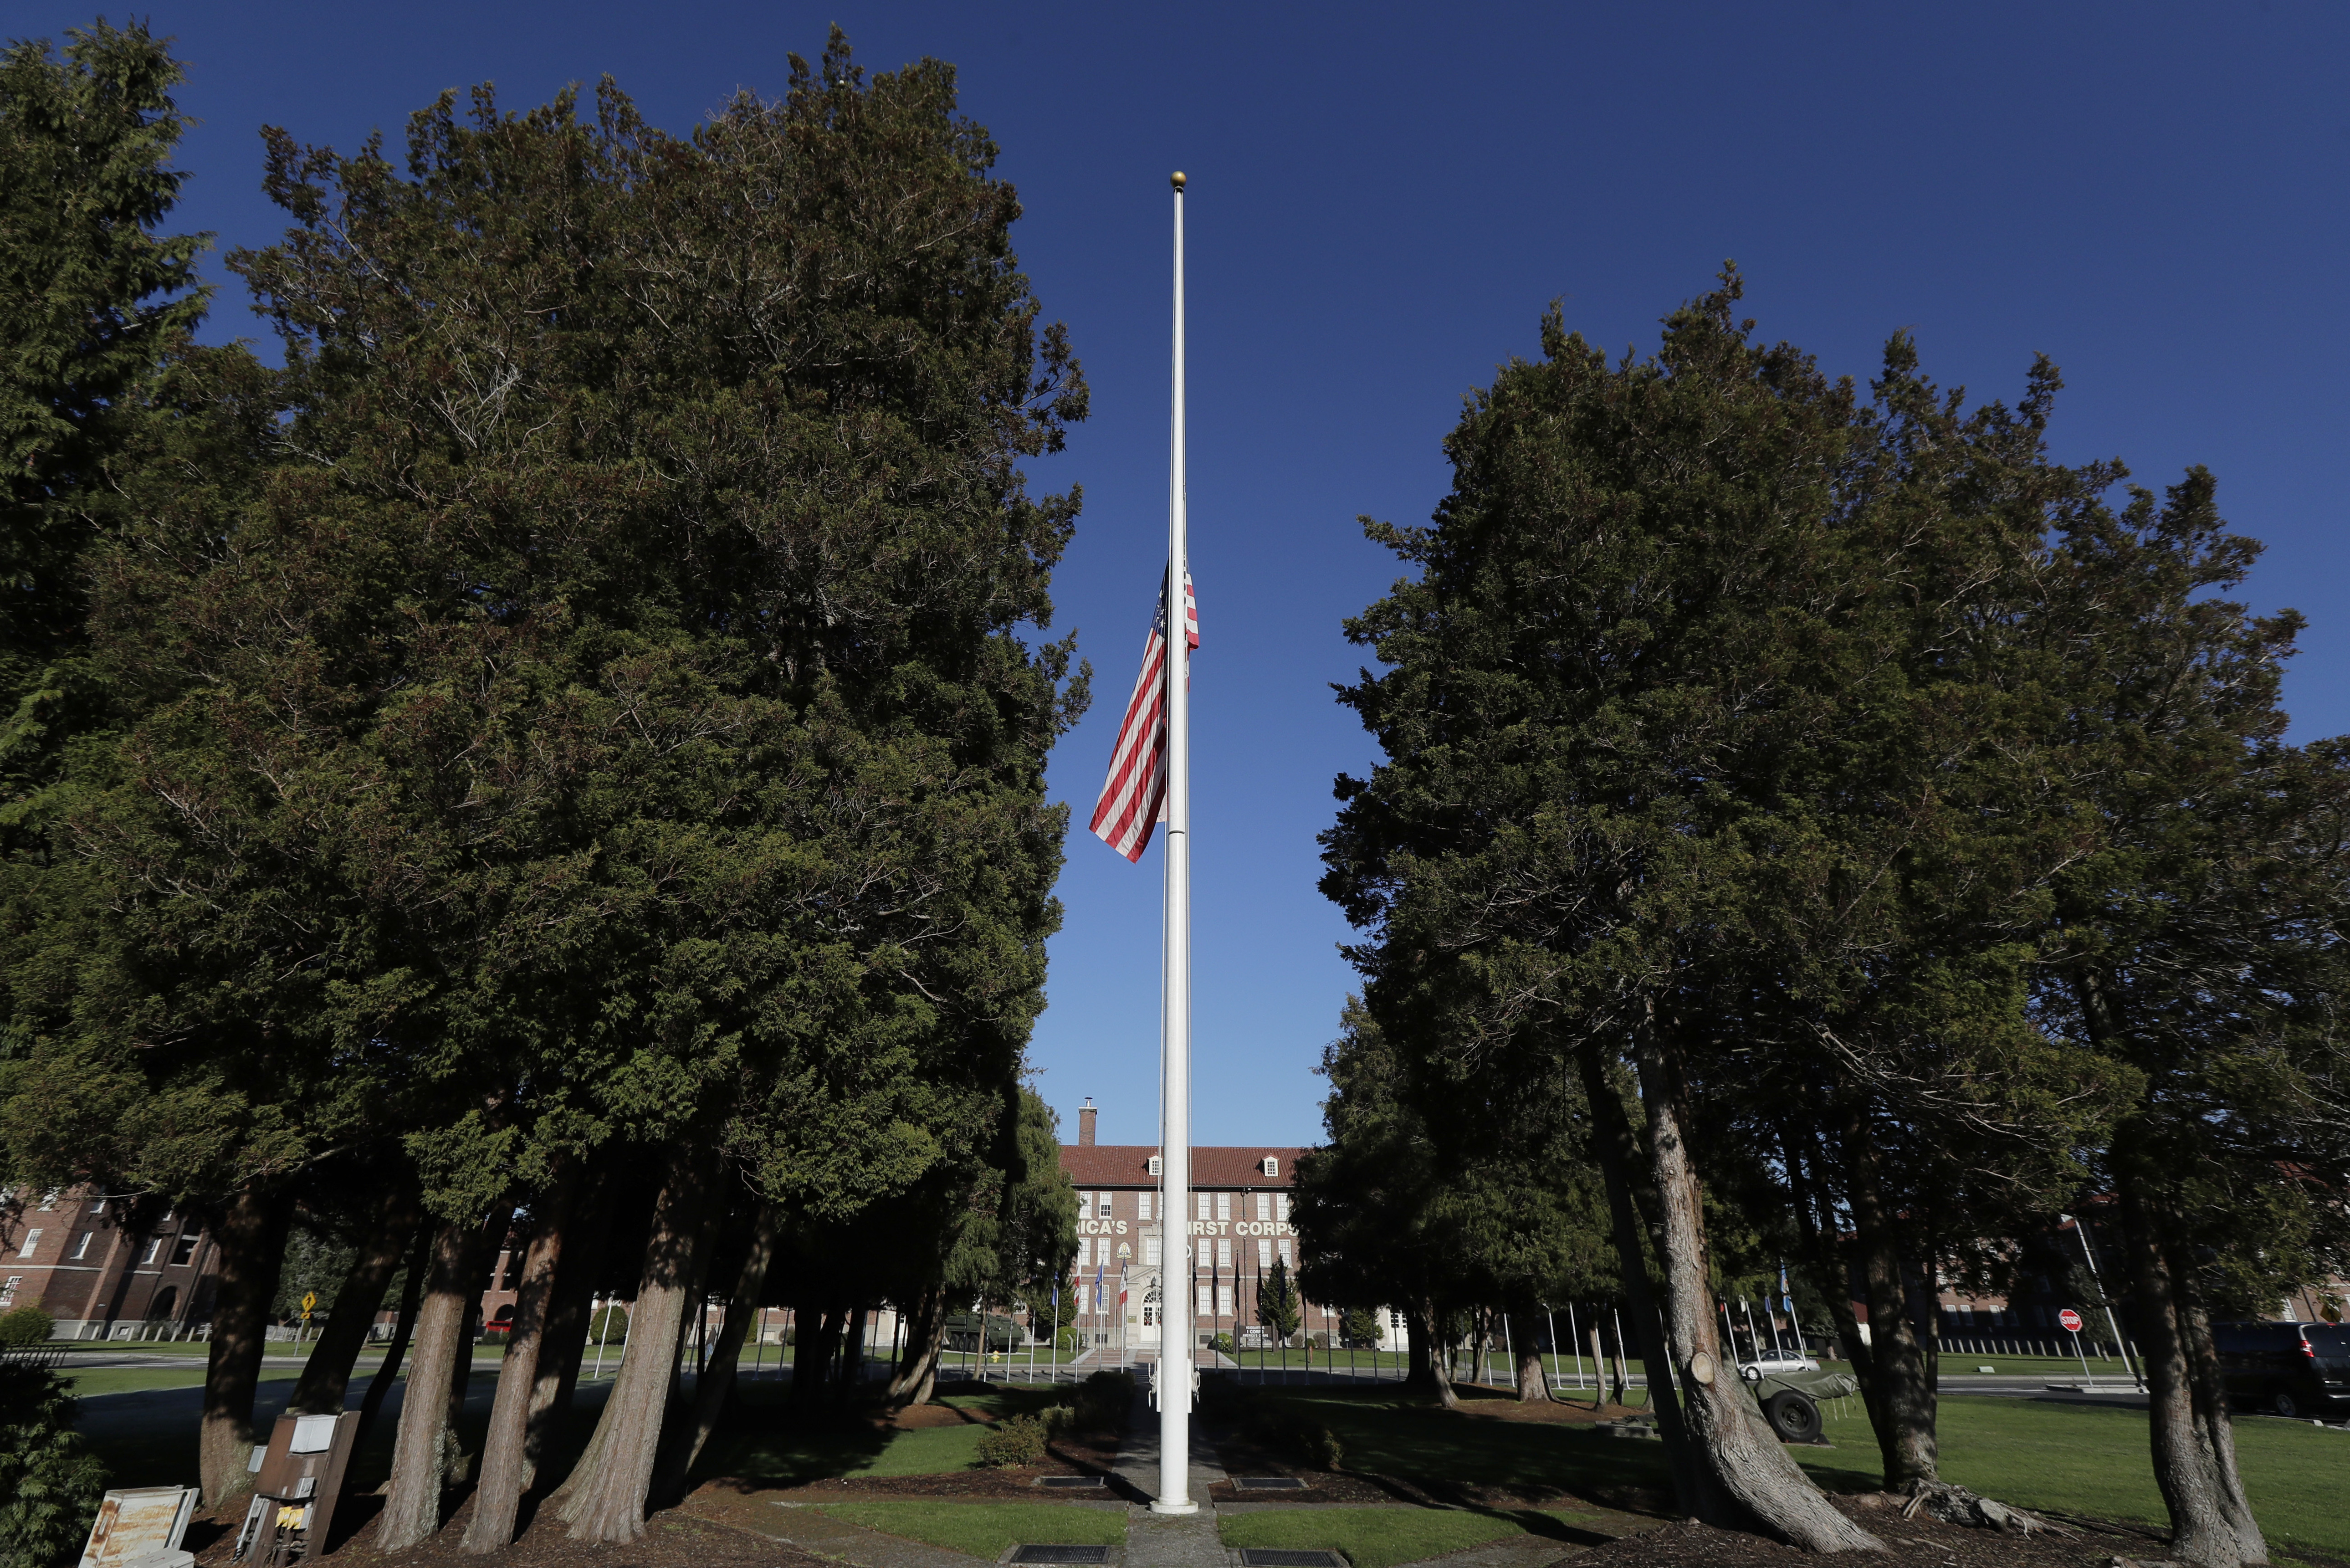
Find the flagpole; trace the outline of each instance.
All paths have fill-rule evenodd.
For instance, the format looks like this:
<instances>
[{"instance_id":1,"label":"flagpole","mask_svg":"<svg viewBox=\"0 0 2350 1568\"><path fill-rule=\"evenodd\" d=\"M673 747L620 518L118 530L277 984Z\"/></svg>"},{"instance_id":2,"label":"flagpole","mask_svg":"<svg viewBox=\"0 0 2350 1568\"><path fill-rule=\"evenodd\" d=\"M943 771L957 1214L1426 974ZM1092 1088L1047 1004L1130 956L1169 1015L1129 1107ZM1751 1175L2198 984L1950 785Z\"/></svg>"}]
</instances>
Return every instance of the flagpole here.
<instances>
[{"instance_id":1,"label":"flagpole","mask_svg":"<svg viewBox=\"0 0 2350 1568\"><path fill-rule=\"evenodd\" d=\"M1187 1257L1190 1244L1190 922L1187 548L1183 222L1184 174L1173 173L1173 286L1169 556L1163 605L1168 655L1163 661L1168 732L1165 859L1164 980L1162 1024L1163 1114L1162 1143L1163 1232L1168 1245L1161 1280L1174 1274ZM1180 1296L1161 1289L1167 1304L1159 1360L1160 1484L1152 1511L1171 1514L1195 1513L1199 1504L1188 1497L1189 1429L1193 1369L1193 1305L1188 1287Z\"/></svg>"}]
</instances>

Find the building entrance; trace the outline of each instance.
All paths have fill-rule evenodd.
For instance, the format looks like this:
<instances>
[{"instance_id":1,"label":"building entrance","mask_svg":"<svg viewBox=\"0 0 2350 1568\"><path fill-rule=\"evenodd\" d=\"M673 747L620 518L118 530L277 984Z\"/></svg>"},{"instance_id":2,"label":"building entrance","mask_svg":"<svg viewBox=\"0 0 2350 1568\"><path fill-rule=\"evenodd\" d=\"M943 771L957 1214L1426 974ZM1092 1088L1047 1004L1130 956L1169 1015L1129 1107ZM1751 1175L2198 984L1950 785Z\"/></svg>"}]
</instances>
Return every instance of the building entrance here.
<instances>
[{"instance_id":1,"label":"building entrance","mask_svg":"<svg viewBox=\"0 0 2350 1568\"><path fill-rule=\"evenodd\" d=\"M1158 1271L1149 1271L1141 1275L1140 1289L1130 1295L1128 1320L1128 1343L1138 1349L1156 1349L1160 1344L1160 1322L1163 1313L1160 1276Z\"/></svg>"}]
</instances>

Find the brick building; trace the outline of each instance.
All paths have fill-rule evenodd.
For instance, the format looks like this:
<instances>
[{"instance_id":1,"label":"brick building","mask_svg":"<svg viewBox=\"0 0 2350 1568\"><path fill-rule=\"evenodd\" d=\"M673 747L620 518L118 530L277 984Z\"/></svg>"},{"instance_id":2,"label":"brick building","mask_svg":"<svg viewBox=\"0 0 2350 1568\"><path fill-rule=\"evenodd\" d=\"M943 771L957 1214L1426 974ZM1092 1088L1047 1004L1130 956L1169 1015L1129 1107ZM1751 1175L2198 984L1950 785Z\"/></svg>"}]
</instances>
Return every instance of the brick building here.
<instances>
[{"instance_id":1,"label":"brick building","mask_svg":"<svg viewBox=\"0 0 2350 1568\"><path fill-rule=\"evenodd\" d=\"M45 1191L18 1187L0 1196L0 1312L26 1305L39 1306L56 1319L55 1335L69 1339L179 1337L209 1322L216 1283L213 1246L200 1219L186 1212L153 1213L153 1205L128 1203L88 1186Z\"/></svg>"},{"instance_id":2,"label":"brick building","mask_svg":"<svg viewBox=\"0 0 2350 1568\"><path fill-rule=\"evenodd\" d=\"M1149 1354L1159 1350L1167 1268L1159 1147L1099 1145L1096 1138L1097 1110L1089 1098L1078 1111L1078 1141L1060 1146L1061 1163L1078 1193L1077 1297L1066 1318L1096 1345ZM1222 1334L1244 1343L1261 1327L1255 1299L1257 1283L1279 1262L1294 1274L1299 1261L1290 1210L1296 1147L1194 1147L1191 1151L1191 1212L1183 1218L1198 1247L1189 1280L1201 1345ZM1303 1333L1336 1334L1339 1308L1308 1301L1303 1305Z\"/></svg>"}]
</instances>

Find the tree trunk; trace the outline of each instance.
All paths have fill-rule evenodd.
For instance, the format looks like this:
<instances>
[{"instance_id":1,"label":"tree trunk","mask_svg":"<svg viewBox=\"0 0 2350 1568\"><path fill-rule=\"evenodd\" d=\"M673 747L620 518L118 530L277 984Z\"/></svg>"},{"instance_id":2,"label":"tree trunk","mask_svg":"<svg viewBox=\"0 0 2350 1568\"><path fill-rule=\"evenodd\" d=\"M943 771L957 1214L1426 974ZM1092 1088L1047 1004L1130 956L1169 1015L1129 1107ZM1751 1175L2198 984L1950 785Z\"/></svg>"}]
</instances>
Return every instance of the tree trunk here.
<instances>
[{"instance_id":1,"label":"tree trunk","mask_svg":"<svg viewBox=\"0 0 2350 1568\"><path fill-rule=\"evenodd\" d=\"M2206 1568L2239 1568L2247 1559L2229 1510L2215 1453L2198 1418L2178 1281L2161 1240L2162 1214L2140 1189L2140 1179L2126 1158L2116 1161L2121 1214L2136 1300L2141 1363L2148 1384L2150 1445L2155 1478L2163 1495L2172 1527L2171 1557ZM2265 1548L2253 1561L2266 1561Z\"/></svg>"},{"instance_id":2,"label":"tree trunk","mask_svg":"<svg viewBox=\"0 0 2350 1568\"><path fill-rule=\"evenodd\" d=\"M574 1541L628 1543L644 1534L644 1510L702 1243L712 1157L696 1145L681 1140L670 1151L648 1242L643 1282L632 1314L631 1348L608 1397L593 1457L594 1464L565 1510Z\"/></svg>"},{"instance_id":3,"label":"tree trunk","mask_svg":"<svg viewBox=\"0 0 2350 1568\"><path fill-rule=\"evenodd\" d=\"M838 1308L825 1308L812 1314L803 1310L797 1314L800 1327L795 1336L793 1406L816 1409L829 1391L840 1331L841 1314ZM943 1334L944 1315L940 1320L940 1333Z\"/></svg>"},{"instance_id":4,"label":"tree trunk","mask_svg":"<svg viewBox=\"0 0 2350 1568\"><path fill-rule=\"evenodd\" d=\"M473 1512L460 1547L466 1553L479 1554L501 1550L511 1542L527 1474L526 1436L545 1340L549 1308L578 1182L577 1161L565 1159L536 1209L532 1230L518 1272L514 1315L482 1451Z\"/></svg>"},{"instance_id":5,"label":"tree trunk","mask_svg":"<svg viewBox=\"0 0 2350 1568\"><path fill-rule=\"evenodd\" d=\"M394 1186L336 1296L326 1325L306 1364L287 1408L302 1414L338 1414L343 1409L349 1377L381 1304L385 1290L409 1246L421 1218L415 1194L403 1186Z\"/></svg>"},{"instance_id":6,"label":"tree trunk","mask_svg":"<svg viewBox=\"0 0 2350 1568\"><path fill-rule=\"evenodd\" d=\"M361 1404L360 1416L352 1445L357 1453L375 1423L390 1389L398 1378L413 1332L424 1278L429 1268L436 1231L421 1223L407 1262L406 1275L393 1334L383 1361L371 1378Z\"/></svg>"},{"instance_id":7,"label":"tree trunk","mask_svg":"<svg viewBox=\"0 0 2350 1568\"><path fill-rule=\"evenodd\" d=\"M1883 1544L1835 1510L1772 1434L1732 1366L1725 1366L1712 1310L1700 1187L1686 1141L1682 1108L1686 1101L1677 1061L1657 1029L1641 1030L1638 1044L1640 1085L1648 1120L1648 1145L1662 1235L1662 1314L1670 1370L1681 1389L1692 1450L1705 1468L1707 1485L1700 1501L1713 1511L1707 1522L1736 1528L1757 1521L1771 1534L1810 1551L1884 1550ZM1661 1369L1651 1365L1649 1381L1654 1389Z\"/></svg>"},{"instance_id":8,"label":"tree trunk","mask_svg":"<svg viewBox=\"0 0 2350 1568\"><path fill-rule=\"evenodd\" d=\"M1603 1409L1609 1401L1609 1366L1604 1354L1602 1332L1596 1317L1587 1329L1594 1372L1594 1410ZM1620 1374L1617 1380L1616 1400L1620 1404L1623 1393Z\"/></svg>"},{"instance_id":9,"label":"tree trunk","mask_svg":"<svg viewBox=\"0 0 2350 1568\"><path fill-rule=\"evenodd\" d=\"M2180 1285L2181 1324L2198 1428L2212 1458L2221 1505L2237 1537L2240 1554L2246 1564L2268 1562L2267 1548L2241 1482L2233 1443L2232 1420L2210 1323L2189 1260L2175 1261L2172 1274Z\"/></svg>"},{"instance_id":10,"label":"tree trunk","mask_svg":"<svg viewBox=\"0 0 2350 1568\"><path fill-rule=\"evenodd\" d=\"M203 1500L215 1510L250 1487L249 1457L254 1441L253 1411L257 1378L265 1343L266 1314L279 1282L291 1205L284 1196L248 1188L232 1199L215 1231L217 1283L200 1430L199 1473Z\"/></svg>"},{"instance_id":11,"label":"tree trunk","mask_svg":"<svg viewBox=\"0 0 2350 1568\"><path fill-rule=\"evenodd\" d=\"M1848 1115L1843 1129L1843 1152L1853 1226L1869 1314L1870 1376L1863 1386L1878 1442L1886 1490L1907 1492L1918 1484L1938 1480L1937 1405L1926 1355L1910 1316L1895 1221L1884 1199L1869 1130L1856 1108Z\"/></svg>"},{"instance_id":12,"label":"tree trunk","mask_svg":"<svg viewBox=\"0 0 2350 1568\"><path fill-rule=\"evenodd\" d=\"M1708 1471L1692 1452L1692 1442L1668 1369L1669 1356L1649 1274L1643 1223L1632 1193L1641 1155L1622 1097L1594 1045L1577 1052L1579 1069L1593 1122L1593 1147L1600 1164L1623 1284L1646 1369L1649 1405L1664 1443L1683 1513L1703 1517L1709 1502ZM1615 1399L1619 1407L1626 1401L1627 1381L1619 1317Z\"/></svg>"},{"instance_id":13,"label":"tree trunk","mask_svg":"<svg viewBox=\"0 0 2350 1568\"><path fill-rule=\"evenodd\" d=\"M1868 1345L1860 1334L1858 1320L1850 1297L1850 1271L1835 1240L1836 1227L1828 1197L1819 1187L1817 1141L1800 1148L1794 1134L1782 1125L1783 1150L1796 1198L1794 1208L1801 1237L1817 1269L1824 1296L1837 1330L1839 1343L1863 1392L1864 1403L1873 1409L1871 1386L1875 1367Z\"/></svg>"},{"instance_id":14,"label":"tree trunk","mask_svg":"<svg viewBox=\"0 0 2350 1568\"><path fill-rule=\"evenodd\" d=\"M478 1222L445 1220L434 1233L422 1300L416 1313L412 1366L405 1387L385 1505L378 1521L377 1546L380 1552L405 1551L421 1543L437 1531L447 1468L445 1443L449 1416L448 1388L458 1364L459 1340L478 1301L473 1262Z\"/></svg>"},{"instance_id":15,"label":"tree trunk","mask_svg":"<svg viewBox=\"0 0 2350 1568\"><path fill-rule=\"evenodd\" d=\"M864 1369L864 1338L868 1319L868 1309L860 1304L847 1313L841 1330L838 1355L837 1381L834 1391L836 1407L842 1409L848 1408ZM981 1346L983 1356L986 1345L985 1334L986 1310L983 1304L980 1314L982 1326Z\"/></svg>"},{"instance_id":16,"label":"tree trunk","mask_svg":"<svg viewBox=\"0 0 2350 1568\"><path fill-rule=\"evenodd\" d=\"M536 1483L555 1433L569 1416L590 1333L593 1303L608 1250L608 1237L619 1185L611 1163L601 1162L569 1221L553 1293L526 1427L525 1491Z\"/></svg>"},{"instance_id":17,"label":"tree trunk","mask_svg":"<svg viewBox=\"0 0 2350 1568\"><path fill-rule=\"evenodd\" d=\"M690 1421L672 1441L651 1494L665 1501L682 1495L685 1480L713 1432L737 1379L740 1349L755 1317L780 1234L779 1218L772 1205L760 1210L726 1311L722 1330L698 1380Z\"/></svg>"},{"instance_id":18,"label":"tree trunk","mask_svg":"<svg viewBox=\"0 0 2350 1568\"><path fill-rule=\"evenodd\" d=\"M890 1404L901 1407L927 1402L934 1385L948 1293L942 1283L925 1288L914 1300L905 1324L905 1341L896 1370L886 1392Z\"/></svg>"},{"instance_id":19,"label":"tree trunk","mask_svg":"<svg viewBox=\"0 0 2350 1568\"><path fill-rule=\"evenodd\" d=\"M472 1286L466 1296L466 1314L450 1373L445 1419L442 1430L445 1486L461 1486L473 1476L475 1456L462 1449L461 1426L477 1347L484 1334L483 1300L498 1281L498 1261L512 1228L515 1206L503 1200L491 1208L475 1237L472 1257Z\"/></svg>"},{"instance_id":20,"label":"tree trunk","mask_svg":"<svg viewBox=\"0 0 2350 1568\"><path fill-rule=\"evenodd\" d=\"M1419 1314L1430 1326L1430 1353L1428 1359L1433 1391L1442 1407L1449 1410L1458 1408L1459 1401L1454 1384L1452 1358L1456 1347L1448 1341L1439 1347L1437 1341L1445 1338L1443 1315L1431 1300L1424 1299L1419 1304Z\"/></svg>"},{"instance_id":21,"label":"tree trunk","mask_svg":"<svg viewBox=\"0 0 2350 1568\"><path fill-rule=\"evenodd\" d=\"M1435 1330L1433 1321L1415 1304L1403 1310L1407 1329L1408 1374L1403 1386L1407 1390L1433 1394L1439 1390L1433 1354Z\"/></svg>"},{"instance_id":22,"label":"tree trunk","mask_svg":"<svg viewBox=\"0 0 2350 1568\"><path fill-rule=\"evenodd\" d=\"M1516 1371L1517 1392L1520 1402L1551 1402L1552 1397L1548 1385L1542 1353L1537 1345L1518 1349Z\"/></svg>"}]
</instances>

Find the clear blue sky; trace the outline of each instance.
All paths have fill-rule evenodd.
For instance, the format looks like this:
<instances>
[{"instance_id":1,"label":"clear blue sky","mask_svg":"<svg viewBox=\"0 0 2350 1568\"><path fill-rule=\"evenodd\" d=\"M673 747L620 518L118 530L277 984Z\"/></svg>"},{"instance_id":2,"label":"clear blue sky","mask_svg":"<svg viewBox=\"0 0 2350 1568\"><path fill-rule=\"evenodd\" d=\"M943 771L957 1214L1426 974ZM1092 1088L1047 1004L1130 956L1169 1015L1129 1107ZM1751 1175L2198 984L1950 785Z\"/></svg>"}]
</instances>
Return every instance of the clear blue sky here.
<instances>
[{"instance_id":1,"label":"clear blue sky","mask_svg":"<svg viewBox=\"0 0 2350 1568\"><path fill-rule=\"evenodd\" d=\"M1866 377L1887 332L1911 327L1936 378L2011 400L2035 349L2054 355L2069 379L2054 433L2061 458L2120 455L2150 484L2208 462L2233 523L2270 544L2251 597L2314 618L2288 689L2301 738L2350 730L2350 608L2341 516L2350 476L2345 262L2350 255L2350 7L2293 0L2220 5L1219 6L869 4L538 5L161 0L151 13L191 63L185 221L233 244L266 243L279 224L259 192L259 124L347 148L451 88L493 79L509 108L611 72L656 122L681 130L738 87L780 94L789 49L814 56L837 19L872 69L930 54L959 65L965 110L993 129L1027 208L1016 239L1048 314L1066 319L1093 385L1095 417L1035 478L1041 489L1084 483L1087 506L1055 594L1097 672L1097 705L1057 757L1052 783L1076 808L1046 1013L1031 1054L1069 1137L1082 1096L1100 1103L1107 1142L1155 1137L1159 856L1131 867L1082 832L1139 649L1164 533L1168 171L1191 174L1193 553L1205 641L1195 669L1198 1140L1313 1142L1322 1085L1311 1073L1350 980L1335 950L1347 931L1314 889L1332 774L1368 764L1367 742L1327 691L1358 662L1338 628L1395 575L1354 519L1424 520L1448 483L1438 442L1498 360L1535 351L1538 312L1559 296L1570 326L1609 346L1653 343L1656 319L1735 256L1763 332L1808 346L1832 371ZM57 36L91 13L54 0L8 0L0 33ZM218 317L227 331L255 331L233 294Z\"/></svg>"}]
</instances>

